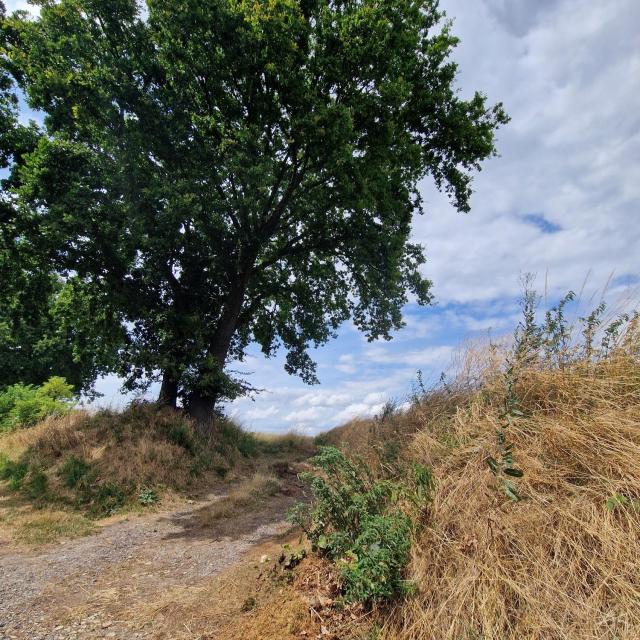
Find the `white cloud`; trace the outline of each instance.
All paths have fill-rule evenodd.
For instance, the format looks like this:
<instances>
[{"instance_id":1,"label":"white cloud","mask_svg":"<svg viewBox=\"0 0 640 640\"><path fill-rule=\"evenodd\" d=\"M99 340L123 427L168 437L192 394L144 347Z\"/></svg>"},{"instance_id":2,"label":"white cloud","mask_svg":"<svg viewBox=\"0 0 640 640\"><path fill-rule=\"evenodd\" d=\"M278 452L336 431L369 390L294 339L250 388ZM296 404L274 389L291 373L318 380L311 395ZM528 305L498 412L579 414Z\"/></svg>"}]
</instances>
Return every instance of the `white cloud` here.
<instances>
[{"instance_id":1,"label":"white cloud","mask_svg":"<svg viewBox=\"0 0 640 640\"><path fill-rule=\"evenodd\" d=\"M533 3L517 2L519 29L505 28L508 15L498 19L503 2L449 0L443 4L456 19L454 28L462 40L457 56L461 65L461 81L466 95L474 88L486 89L491 100L503 100L513 121L499 133L498 147L502 157L492 160L475 180L476 191L470 216L460 216L452 211L446 200L425 184L429 215L417 221L416 235L427 247L429 259L424 272L435 280L439 300L466 302L516 295L519 271L550 272L555 292L575 287L591 267L595 280L603 282L612 268L624 273L638 271L633 248L640 240L640 225L633 224L640 188L636 173L640 154L639 126L640 98L632 78L638 77L640 54L634 29L640 20L640 4L627 0L603 4L577 0L549 3L541 13ZM552 236L530 226L518 216L538 211L563 229Z\"/></svg>"},{"instance_id":2,"label":"white cloud","mask_svg":"<svg viewBox=\"0 0 640 640\"><path fill-rule=\"evenodd\" d=\"M365 353L366 359L375 363L411 365L412 366L426 368L436 366L446 366L450 361L453 351L453 347L449 345L439 345L441 346L428 347L420 350L398 353L394 348L383 346L375 346L368 349Z\"/></svg>"},{"instance_id":3,"label":"white cloud","mask_svg":"<svg viewBox=\"0 0 640 640\"><path fill-rule=\"evenodd\" d=\"M283 420L290 422L303 423L316 420L322 415L321 409L317 406L313 406L305 409L294 410L283 417Z\"/></svg>"},{"instance_id":4,"label":"white cloud","mask_svg":"<svg viewBox=\"0 0 640 640\"><path fill-rule=\"evenodd\" d=\"M5 0L4 4L5 4L8 13L18 10L23 10L28 12L34 15L39 15L40 11L40 8L31 4L26 0Z\"/></svg>"},{"instance_id":5,"label":"white cloud","mask_svg":"<svg viewBox=\"0 0 640 640\"><path fill-rule=\"evenodd\" d=\"M270 405L264 408L259 406L247 411L243 413L244 418L248 420L263 420L276 415L279 413L279 409L274 405Z\"/></svg>"},{"instance_id":6,"label":"white cloud","mask_svg":"<svg viewBox=\"0 0 640 640\"><path fill-rule=\"evenodd\" d=\"M381 412L384 406L384 403L376 403L372 404L364 402L357 403L353 403L344 408L343 410L334 416L335 423L340 424L356 418L363 418L372 416Z\"/></svg>"}]
</instances>

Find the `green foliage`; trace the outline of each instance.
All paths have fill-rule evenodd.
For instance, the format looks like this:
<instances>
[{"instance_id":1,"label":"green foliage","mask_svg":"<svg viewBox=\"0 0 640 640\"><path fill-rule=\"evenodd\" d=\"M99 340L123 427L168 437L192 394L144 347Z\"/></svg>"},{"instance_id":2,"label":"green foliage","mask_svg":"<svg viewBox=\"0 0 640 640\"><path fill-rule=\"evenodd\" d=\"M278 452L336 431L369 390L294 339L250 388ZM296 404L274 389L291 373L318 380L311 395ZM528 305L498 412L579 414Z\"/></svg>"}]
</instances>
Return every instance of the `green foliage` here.
<instances>
[{"instance_id":1,"label":"green foliage","mask_svg":"<svg viewBox=\"0 0 640 640\"><path fill-rule=\"evenodd\" d=\"M241 611L244 612L248 612L255 608L256 604L256 600L254 596L250 596L246 598L241 607Z\"/></svg>"},{"instance_id":2,"label":"green foliage","mask_svg":"<svg viewBox=\"0 0 640 640\"><path fill-rule=\"evenodd\" d=\"M8 481L8 485L11 490L17 490L21 488L24 480L29 470L28 464L24 462L16 462L11 460L5 456L0 457L0 479Z\"/></svg>"},{"instance_id":3,"label":"green foliage","mask_svg":"<svg viewBox=\"0 0 640 640\"><path fill-rule=\"evenodd\" d=\"M88 491L93 480L93 475L91 467L88 463L81 459L71 455L63 464L59 469L58 474L65 486L72 489L76 488Z\"/></svg>"},{"instance_id":4,"label":"green foliage","mask_svg":"<svg viewBox=\"0 0 640 640\"><path fill-rule=\"evenodd\" d=\"M96 515L101 516L107 516L112 515L125 505L126 498L126 494L122 487L114 482L108 482L98 485L95 491L91 507L91 511Z\"/></svg>"},{"instance_id":5,"label":"green foliage","mask_svg":"<svg viewBox=\"0 0 640 640\"><path fill-rule=\"evenodd\" d=\"M74 396L72 387L62 378L53 376L39 388L31 385L15 384L8 387L0 393L0 431L11 431L19 427L27 427L32 426L45 417L67 413L71 409Z\"/></svg>"},{"instance_id":6,"label":"green foliage","mask_svg":"<svg viewBox=\"0 0 640 640\"><path fill-rule=\"evenodd\" d=\"M259 446L256 438L249 433L243 431L239 440L237 444L238 449L243 456L247 458L256 456L259 450Z\"/></svg>"},{"instance_id":7,"label":"green foliage","mask_svg":"<svg viewBox=\"0 0 640 640\"><path fill-rule=\"evenodd\" d=\"M523 418L525 414L520 410L519 401L515 389L515 381L516 369L513 364L508 363L508 367L503 376L505 389L504 409L499 416L501 422L496 432L497 443L500 454L498 459L491 456L487 457L487 463L492 473L498 478L507 497L516 502L522 499L514 484L513 479L522 477L524 474L522 470L515 467L513 457L513 445L508 441L507 432L514 419ZM515 351L518 355L518 344Z\"/></svg>"},{"instance_id":8,"label":"green foliage","mask_svg":"<svg viewBox=\"0 0 640 640\"><path fill-rule=\"evenodd\" d=\"M0 454L0 480L8 481L8 488L13 491L23 490L27 496L33 500L43 499L47 496L48 484L48 478L40 469L30 469L29 464L24 461L13 461L4 455Z\"/></svg>"},{"instance_id":9,"label":"green foliage","mask_svg":"<svg viewBox=\"0 0 640 640\"><path fill-rule=\"evenodd\" d=\"M24 484L24 491L31 500L39 500L43 499L47 496L48 488L48 477L43 471L39 470L37 471L33 471L29 474L28 478Z\"/></svg>"},{"instance_id":10,"label":"green foliage","mask_svg":"<svg viewBox=\"0 0 640 640\"><path fill-rule=\"evenodd\" d=\"M167 434L168 440L173 443L184 448L185 450L194 455L196 451L196 445L193 438L192 433L188 430L184 424L177 423L177 424L171 426Z\"/></svg>"},{"instance_id":11,"label":"green foliage","mask_svg":"<svg viewBox=\"0 0 640 640\"><path fill-rule=\"evenodd\" d=\"M42 275L42 295L34 297L45 309L64 309L60 333L45 331L53 346L68 345L86 380L107 367L125 376L130 389L146 384L160 370L194 413L211 399L243 393L248 387L223 368L228 360L241 359L253 341L267 354L286 348L286 370L312 383L317 379L308 348L328 341L349 317L369 338L386 337L402 325L402 308L411 293L421 305L431 302L430 282L421 275L422 248L410 242L413 215L423 210L418 183L428 174L462 212L469 210L471 175L493 153L495 129L509 120L500 105L490 106L479 92L465 101L455 88L456 65L449 56L457 43L435 0L340 2L153 0L143 18L135 0L41 2L39 17L14 16L2 21L3 60L30 103L46 114L46 135L34 137L30 153L14 165L11 197L19 206L7 207L9 246L21 245L22 263L9 250L4 264L18 282L29 266ZM51 289L70 282L83 304L63 304ZM27 329L12 339L17 346L35 344ZM47 310L41 322L56 327Z\"/></svg>"},{"instance_id":12,"label":"green foliage","mask_svg":"<svg viewBox=\"0 0 640 640\"><path fill-rule=\"evenodd\" d=\"M213 445L215 449L220 455L232 458L236 456L239 451L243 457L253 457L257 455L260 447L254 435L245 431L231 420L219 418L216 424L212 437L214 440Z\"/></svg>"},{"instance_id":13,"label":"green foliage","mask_svg":"<svg viewBox=\"0 0 640 640\"><path fill-rule=\"evenodd\" d=\"M369 602L391 598L408 592L410 586L402 577L409 558L413 526L410 513L420 512L430 499L433 488L433 478L425 467L416 464L408 470L405 482L374 478L365 464L358 460L351 460L336 448L324 446L312 461L319 473L300 476L310 485L314 498L313 506L297 505L290 515L291 520L301 526L311 541L314 549L324 553L339 564L343 581L344 597L349 601ZM413 508L408 513L400 508L402 501Z\"/></svg>"},{"instance_id":14,"label":"green foliage","mask_svg":"<svg viewBox=\"0 0 640 640\"><path fill-rule=\"evenodd\" d=\"M393 598L395 596L408 593L410 589L406 581L402 579L402 574L407 563L411 546L411 525L409 517L400 513L390 515L369 517L362 528L362 532L345 551L338 564L341 568L341 574L344 581L344 594L347 601L368 601Z\"/></svg>"},{"instance_id":15,"label":"green foliage","mask_svg":"<svg viewBox=\"0 0 640 640\"><path fill-rule=\"evenodd\" d=\"M630 498L620 493L614 493L605 501L605 507L610 511L615 511L621 509L628 508L640 512L640 500Z\"/></svg>"},{"instance_id":16,"label":"green foliage","mask_svg":"<svg viewBox=\"0 0 640 640\"><path fill-rule=\"evenodd\" d=\"M160 499L158 493L152 488L146 487L142 487L138 494L138 501L141 505L146 506L152 505L157 503Z\"/></svg>"}]
</instances>

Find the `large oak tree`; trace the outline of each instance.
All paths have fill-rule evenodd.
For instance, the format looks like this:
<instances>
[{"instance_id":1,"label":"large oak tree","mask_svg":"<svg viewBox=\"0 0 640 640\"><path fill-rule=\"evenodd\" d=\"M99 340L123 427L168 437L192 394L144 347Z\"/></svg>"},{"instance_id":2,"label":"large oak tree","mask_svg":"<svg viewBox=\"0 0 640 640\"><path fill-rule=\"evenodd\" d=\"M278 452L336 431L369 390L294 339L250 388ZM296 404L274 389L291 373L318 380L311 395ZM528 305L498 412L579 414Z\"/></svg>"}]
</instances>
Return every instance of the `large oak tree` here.
<instances>
[{"instance_id":1,"label":"large oak tree","mask_svg":"<svg viewBox=\"0 0 640 640\"><path fill-rule=\"evenodd\" d=\"M20 173L20 209L57 274L78 279L120 313L128 337L118 350L118 369L133 387L161 374L161 401L174 405L180 396L193 415L205 421L217 399L241 393L245 386L225 370L254 341L270 356L280 345L286 349L286 369L313 383L316 374L307 348L326 342L348 317L372 340L402 325L401 309L411 294L421 305L430 302L430 282L422 277L423 249L410 242L412 217L423 210L417 183L428 174L461 212L469 210L470 174L494 152L494 130L507 119L500 105L489 107L480 93L465 101L455 90L456 65L448 58L457 41L434 0L148 0L143 9L133 0L40 0L39 18L17 15L3 23L8 42L2 58L34 108L44 111L46 131Z\"/></svg>"}]
</instances>

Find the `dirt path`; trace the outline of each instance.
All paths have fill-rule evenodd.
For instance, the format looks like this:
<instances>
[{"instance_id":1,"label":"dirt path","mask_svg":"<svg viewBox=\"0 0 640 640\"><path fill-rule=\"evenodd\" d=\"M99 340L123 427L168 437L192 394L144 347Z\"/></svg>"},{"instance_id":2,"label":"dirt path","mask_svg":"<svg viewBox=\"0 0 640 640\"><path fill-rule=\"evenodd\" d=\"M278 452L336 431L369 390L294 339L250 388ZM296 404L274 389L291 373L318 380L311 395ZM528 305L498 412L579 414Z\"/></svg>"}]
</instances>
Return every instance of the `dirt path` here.
<instances>
[{"instance_id":1,"label":"dirt path","mask_svg":"<svg viewBox=\"0 0 640 640\"><path fill-rule=\"evenodd\" d=\"M287 508L299 498L299 485L273 497L259 510L248 510L228 521L215 526L203 526L200 516L221 497L210 496L171 512L134 516L127 520L104 525L98 534L33 550L13 548L0 551L0 639L51 640L113 638L120 639L173 637L160 631L162 614L139 616L140 610L162 600L167 593L198 589L199 585L210 584L211 578L238 562L259 543L285 533L291 528L284 519Z\"/></svg>"}]
</instances>

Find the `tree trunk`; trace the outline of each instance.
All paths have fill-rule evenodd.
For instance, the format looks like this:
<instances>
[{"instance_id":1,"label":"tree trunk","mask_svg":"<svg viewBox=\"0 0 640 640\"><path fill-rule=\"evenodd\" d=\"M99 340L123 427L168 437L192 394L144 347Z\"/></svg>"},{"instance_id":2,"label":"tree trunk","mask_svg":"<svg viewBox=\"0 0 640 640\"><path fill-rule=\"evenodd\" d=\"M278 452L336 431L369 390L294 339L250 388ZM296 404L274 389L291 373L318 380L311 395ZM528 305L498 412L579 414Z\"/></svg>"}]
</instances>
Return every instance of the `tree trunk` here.
<instances>
[{"instance_id":1,"label":"tree trunk","mask_svg":"<svg viewBox=\"0 0 640 640\"><path fill-rule=\"evenodd\" d=\"M223 371L233 336L236 330L241 312L249 276L248 270L239 274L235 284L230 291L210 344L208 352L218 364L220 372ZM206 393L193 393L187 403L187 412L195 420L198 431L203 435L209 434L214 417L214 406L220 395L216 389L208 389Z\"/></svg>"},{"instance_id":2,"label":"tree trunk","mask_svg":"<svg viewBox=\"0 0 640 640\"><path fill-rule=\"evenodd\" d=\"M192 417L195 423L196 429L201 436L206 437L210 435L214 417L215 398L197 394L193 394L189 399L187 406L187 411L190 417Z\"/></svg>"},{"instance_id":3,"label":"tree trunk","mask_svg":"<svg viewBox=\"0 0 640 640\"><path fill-rule=\"evenodd\" d=\"M163 374L162 382L157 402L159 405L176 409L177 405L178 381L176 377L171 373L166 370Z\"/></svg>"}]
</instances>

